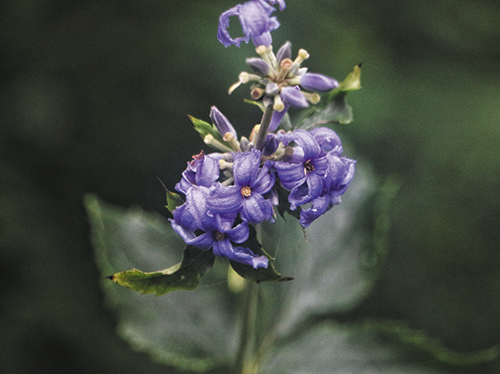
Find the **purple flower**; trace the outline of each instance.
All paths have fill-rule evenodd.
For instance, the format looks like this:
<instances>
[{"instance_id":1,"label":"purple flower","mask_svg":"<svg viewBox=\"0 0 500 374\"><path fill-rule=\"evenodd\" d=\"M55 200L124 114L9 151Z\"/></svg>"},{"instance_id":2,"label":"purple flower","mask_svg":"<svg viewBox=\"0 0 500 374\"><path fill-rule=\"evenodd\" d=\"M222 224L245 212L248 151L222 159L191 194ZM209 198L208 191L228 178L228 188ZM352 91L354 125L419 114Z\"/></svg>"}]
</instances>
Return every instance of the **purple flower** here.
<instances>
[{"instance_id":1,"label":"purple flower","mask_svg":"<svg viewBox=\"0 0 500 374\"><path fill-rule=\"evenodd\" d=\"M208 188L204 187L193 187L187 193L186 198L186 202L174 211L174 219L170 220L172 227L176 233L178 233L187 244L206 250L212 249L214 255L225 257L231 260L245 264L250 265L254 268L262 267L267 268L268 264L268 259L264 256L256 256L249 248L233 246L233 243L240 244L244 243L249 237L248 223L244 221L234 227L234 217L224 216L217 214L213 214L209 211L206 203L210 192Z\"/></svg>"},{"instance_id":2,"label":"purple flower","mask_svg":"<svg viewBox=\"0 0 500 374\"><path fill-rule=\"evenodd\" d=\"M186 169L182 174L182 178L180 182L176 184L175 189L180 192L186 194L189 189L194 186L199 186L210 187L219 177L220 172L218 160L217 159L221 157L219 154L212 154L208 156L202 151L200 154L193 156L193 160L187 163L188 165Z\"/></svg>"},{"instance_id":3,"label":"purple flower","mask_svg":"<svg viewBox=\"0 0 500 374\"><path fill-rule=\"evenodd\" d=\"M307 227L317 218L333 207L341 202L341 196L346 190L354 176L355 168L355 161L344 157L339 157L332 152L327 155L329 166L327 175L324 194L318 197L311 202L311 207L307 209L301 209L299 223L305 228Z\"/></svg>"},{"instance_id":4,"label":"purple flower","mask_svg":"<svg viewBox=\"0 0 500 374\"><path fill-rule=\"evenodd\" d=\"M269 172L270 163L266 162L262 168L260 167L261 153L258 149L253 149L249 152L240 152L233 154L234 161L233 166L233 171L234 185L229 186L225 186L218 184L212 189L207 203L210 210L220 214L236 214L241 213L241 218L253 224L257 224L266 220L271 220L273 215L273 210L271 201L262 196L270 191L275 183L275 175Z\"/></svg>"},{"instance_id":5,"label":"purple flower","mask_svg":"<svg viewBox=\"0 0 500 374\"><path fill-rule=\"evenodd\" d=\"M218 35L218 39L223 45L227 47L232 44L239 47L242 41L249 43L250 37L256 47L263 45L268 46L272 44L271 31L276 30L280 25L276 18L270 15L276 10L264 0L253 0L240 4L222 13L219 20ZM231 38L227 29L229 26L229 18L232 16L238 16L241 24L244 36L235 39ZM277 0L280 10L283 10L286 6L284 0ZM271 4L275 4L276 0L267 0Z\"/></svg>"},{"instance_id":6,"label":"purple flower","mask_svg":"<svg viewBox=\"0 0 500 374\"><path fill-rule=\"evenodd\" d=\"M299 129L283 135L281 139L282 143L286 146L293 142L296 144L293 155L281 162L275 162L274 166L277 171L281 183L286 189L290 190L289 199L291 210L295 210L297 206L305 204L312 201L323 193L328 167L328 161L316 139L307 131Z\"/></svg>"}]
</instances>

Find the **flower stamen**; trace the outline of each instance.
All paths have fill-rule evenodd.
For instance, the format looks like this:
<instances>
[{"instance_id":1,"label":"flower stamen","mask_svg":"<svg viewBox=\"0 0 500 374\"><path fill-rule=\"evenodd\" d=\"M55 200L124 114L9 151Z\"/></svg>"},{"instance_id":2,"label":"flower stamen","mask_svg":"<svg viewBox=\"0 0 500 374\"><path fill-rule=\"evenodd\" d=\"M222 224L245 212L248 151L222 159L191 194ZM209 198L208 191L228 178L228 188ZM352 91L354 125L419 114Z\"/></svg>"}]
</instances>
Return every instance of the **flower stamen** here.
<instances>
[{"instance_id":1,"label":"flower stamen","mask_svg":"<svg viewBox=\"0 0 500 374\"><path fill-rule=\"evenodd\" d=\"M240 192L242 196L242 197L247 198L251 196L252 195L252 191L250 187L246 186L245 186L241 188Z\"/></svg>"}]
</instances>

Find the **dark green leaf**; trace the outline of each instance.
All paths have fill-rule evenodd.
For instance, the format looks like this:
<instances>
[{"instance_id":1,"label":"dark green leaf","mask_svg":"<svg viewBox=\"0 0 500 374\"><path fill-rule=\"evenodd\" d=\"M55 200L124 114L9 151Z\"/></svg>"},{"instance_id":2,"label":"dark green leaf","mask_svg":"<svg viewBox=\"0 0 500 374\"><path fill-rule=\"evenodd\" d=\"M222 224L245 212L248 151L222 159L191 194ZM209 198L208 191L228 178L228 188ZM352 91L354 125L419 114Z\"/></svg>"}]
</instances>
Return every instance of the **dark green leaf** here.
<instances>
[{"instance_id":1,"label":"dark green leaf","mask_svg":"<svg viewBox=\"0 0 500 374\"><path fill-rule=\"evenodd\" d=\"M201 279L213 265L214 260L214 256L211 251L203 251L195 247L189 246L185 248L182 262L167 269L160 271L146 273L136 269L121 272L117 273L110 277L116 283L132 290L142 292L143 294L154 293L158 296L176 290L194 290L199 284Z\"/></svg>"}]
</instances>

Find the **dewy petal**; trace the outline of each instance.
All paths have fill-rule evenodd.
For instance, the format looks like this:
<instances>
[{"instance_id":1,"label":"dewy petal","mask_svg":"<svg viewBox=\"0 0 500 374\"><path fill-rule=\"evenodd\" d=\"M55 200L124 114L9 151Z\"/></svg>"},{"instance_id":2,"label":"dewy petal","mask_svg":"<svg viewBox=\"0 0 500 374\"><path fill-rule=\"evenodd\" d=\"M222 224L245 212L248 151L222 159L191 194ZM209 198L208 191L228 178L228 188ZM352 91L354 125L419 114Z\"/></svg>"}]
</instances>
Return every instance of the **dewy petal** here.
<instances>
[{"instance_id":1,"label":"dewy petal","mask_svg":"<svg viewBox=\"0 0 500 374\"><path fill-rule=\"evenodd\" d=\"M234 162L233 163L233 173L234 181L235 185L242 186L251 186L252 183L256 178L259 172L261 153L260 151L254 148L249 152L238 152L233 155Z\"/></svg>"},{"instance_id":2,"label":"dewy petal","mask_svg":"<svg viewBox=\"0 0 500 374\"><path fill-rule=\"evenodd\" d=\"M293 87L287 86L289 87L284 87L281 91L281 97L283 102L288 104L294 107L301 108L308 108L309 104L304 95L300 91L297 85Z\"/></svg>"},{"instance_id":3,"label":"dewy petal","mask_svg":"<svg viewBox=\"0 0 500 374\"><path fill-rule=\"evenodd\" d=\"M311 130L310 129L310 133L315 139L324 152L328 152L333 151L339 155L343 152L342 145L341 141L338 135L332 130L328 128L324 127L319 127Z\"/></svg>"},{"instance_id":4,"label":"dewy petal","mask_svg":"<svg viewBox=\"0 0 500 374\"><path fill-rule=\"evenodd\" d=\"M338 81L334 79L324 75L315 73L306 73L301 76L300 83L301 87L305 88L307 90L321 92L327 92L339 86Z\"/></svg>"},{"instance_id":5,"label":"dewy petal","mask_svg":"<svg viewBox=\"0 0 500 374\"><path fill-rule=\"evenodd\" d=\"M322 215L327 211L333 206L332 201L329 196L322 196L315 199L311 202L311 207L308 209L302 209L300 213L300 218L299 222L302 226L302 227L306 228L316 219Z\"/></svg>"}]
</instances>

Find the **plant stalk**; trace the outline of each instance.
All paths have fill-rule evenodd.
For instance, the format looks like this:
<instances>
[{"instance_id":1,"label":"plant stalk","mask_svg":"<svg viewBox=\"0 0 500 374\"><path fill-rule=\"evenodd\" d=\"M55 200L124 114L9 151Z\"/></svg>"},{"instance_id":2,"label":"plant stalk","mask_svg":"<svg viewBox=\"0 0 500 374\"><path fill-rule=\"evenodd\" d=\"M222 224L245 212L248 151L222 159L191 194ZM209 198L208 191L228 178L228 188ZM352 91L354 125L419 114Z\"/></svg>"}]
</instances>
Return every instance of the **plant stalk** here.
<instances>
[{"instance_id":1,"label":"plant stalk","mask_svg":"<svg viewBox=\"0 0 500 374\"><path fill-rule=\"evenodd\" d=\"M245 303L243 311L243 319L241 328L241 332L236 364L236 373L243 374L257 374L258 366L258 361L255 352L255 333L257 312L258 294L258 285L253 282L247 282L245 289Z\"/></svg>"},{"instance_id":2,"label":"plant stalk","mask_svg":"<svg viewBox=\"0 0 500 374\"><path fill-rule=\"evenodd\" d=\"M272 118L274 111L273 105L268 105L265 109L260 125L260 128L258 133L255 147L259 150L262 150L269 128Z\"/></svg>"}]
</instances>

